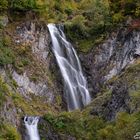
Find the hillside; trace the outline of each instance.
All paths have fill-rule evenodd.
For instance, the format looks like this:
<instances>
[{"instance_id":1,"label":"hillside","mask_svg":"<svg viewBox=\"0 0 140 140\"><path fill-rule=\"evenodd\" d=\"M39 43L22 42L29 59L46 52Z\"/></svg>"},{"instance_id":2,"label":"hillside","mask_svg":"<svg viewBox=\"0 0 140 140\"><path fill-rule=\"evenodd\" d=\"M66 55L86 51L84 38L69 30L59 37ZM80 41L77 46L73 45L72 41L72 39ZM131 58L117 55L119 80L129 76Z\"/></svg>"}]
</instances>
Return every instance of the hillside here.
<instances>
[{"instance_id":1,"label":"hillside","mask_svg":"<svg viewBox=\"0 0 140 140\"><path fill-rule=\"evenodd\" d=\"M136 138L140 128L140 36L140 0L52 0L0 0L0 140L32 140L27 133L24 116L39 116L38 128L39 134L41 140L131 140ZM74 95L70 97L71 93L76 94L76 101L78 107L70 107ZM90 104L85 102L88 92L91 98ZM54 31L47 27L48 23L53 23ZM58 55L63 54L63 58Z\"/></svg>"}]
</instances>

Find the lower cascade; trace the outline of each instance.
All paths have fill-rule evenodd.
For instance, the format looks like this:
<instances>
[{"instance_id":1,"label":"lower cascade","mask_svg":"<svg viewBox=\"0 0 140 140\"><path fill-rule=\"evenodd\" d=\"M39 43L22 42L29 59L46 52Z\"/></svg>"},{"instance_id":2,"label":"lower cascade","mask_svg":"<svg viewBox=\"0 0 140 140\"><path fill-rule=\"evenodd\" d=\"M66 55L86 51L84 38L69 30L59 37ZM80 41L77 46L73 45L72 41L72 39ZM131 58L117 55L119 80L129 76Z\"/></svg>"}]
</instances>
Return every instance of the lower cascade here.
<instances>
[{"instance_id":1,"label":"lower cascade","mask_svg":"<svg viewBox=\"0 0 140 140\"><path fill-rule=\"evenodd\" d=\"M40 140L40 139L37 126L38 126L39 117L24 117L24 123L27 130L29 136L29 140Z\"/></svg>"},{"instance_id":2,"label":"lower cascade","mask_svg":"<svg viewBox=\"0 0 140 140\"><path fill-rule=\"evenodd\" d=\"M68 110L70 111L72 110L81 108L89 103L90 103L91 100L89 92L87 86L87 82L83 74L80 62L76 53L71 43L67 41L67 40L63 31L63 27L62 25L48 24L48 28L51 36L52 42L53 47L52 48L57 61L59 67L63 78L64 84L64 95L67 102Z\"/></svg>"}]
</instances>

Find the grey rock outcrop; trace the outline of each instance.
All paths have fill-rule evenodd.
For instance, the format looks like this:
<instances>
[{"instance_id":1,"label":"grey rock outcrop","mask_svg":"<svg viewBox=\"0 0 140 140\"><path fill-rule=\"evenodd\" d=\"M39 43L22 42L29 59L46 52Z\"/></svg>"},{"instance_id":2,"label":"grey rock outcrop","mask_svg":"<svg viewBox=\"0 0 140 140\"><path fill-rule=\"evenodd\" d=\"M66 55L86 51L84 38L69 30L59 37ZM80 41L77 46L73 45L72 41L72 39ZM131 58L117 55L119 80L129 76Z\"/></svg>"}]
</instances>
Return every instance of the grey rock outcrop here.
<instances>
[{"instance_id":1,"label":"grey rock outcrop","mask_svg":"<svg viewBox=\"0 0 140 140\"><path fill-rule=\"evenodd\" d=\"M115 76L121 73L126 67L135 62L135 60L139 58L140 54L140 31L136 30L129 32L125 29L121 29L120 31L116 33L112 33L107 41L106 41L102 44L94 48L91 52L86 55L81 55L81 59L85 73L86 73L88 82L89 84L89 89L92 95L93 96L94 96L99 92L102 87L103 84L114 76Z\"/></svg>"},{"instance_id":2,"label":"grey rock outcrop","mask_svg":"<svg viewBox=\"0 0 140 140\"><path fill-rule=\"evenodd\" d=\"M118 76L124 72L126 68L127 68L132 65L139 59L140 55L140 31L138 30L134 30L130 31L124 28L125 29L121 29L116 33L112 33L108 39L104 41L104 43L99 45L99 46L94 47L92 51L85 55L80 55L84 70L85 74L86 74L90 92L93 98L93 104L94 100L98 99L98 93L100 93L104 94L102 90L102 89L106 89L111 90L111 95L109 99L104 99L101 104L97 105L94 104L91 113L92 114L101 116L107 120L114 120L116 116L117 112L124 111L129 113L130 111L129 104L130 100L129 93L130 89L128 83L125 81L114 81L112 85L111 85L107 82L112 79L114 76Z\"/></svg>"},{"instance_id":3,"label":"grey rock outcrop","mask_svg":"<svg viewBox=\"0 0 140 140\"><path fill-rule=\"evenodd\" d=\"M24 96L24 97L29 98L31 97L28 95L33 94L37 96L44 96L48 102L53 102L54 96L52 92L51 91L50 92L47 84L48 83L44 81L43 83L39 82L40 83L35 83L31 81L30 80L28 76L27 76L25 72L23 75L20 75L14 71L12 75L14 80L15 80L18 86L17 88L18 92Z\"/></svg>"}]
</instances>

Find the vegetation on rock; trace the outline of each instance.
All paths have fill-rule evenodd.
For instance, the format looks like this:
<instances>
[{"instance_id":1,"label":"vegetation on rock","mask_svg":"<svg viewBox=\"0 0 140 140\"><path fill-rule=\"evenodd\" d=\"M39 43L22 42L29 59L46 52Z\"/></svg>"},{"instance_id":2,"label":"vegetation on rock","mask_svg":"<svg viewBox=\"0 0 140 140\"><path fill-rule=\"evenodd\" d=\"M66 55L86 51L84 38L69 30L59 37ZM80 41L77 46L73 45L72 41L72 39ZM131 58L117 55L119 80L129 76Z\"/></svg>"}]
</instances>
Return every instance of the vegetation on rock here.
<instances>
[{"instance_id":1,"label":"vegetation on rock","mask_svg":"<svg viewBox=\"0 0 140 140\"><path fill-rule=\"evenodd\" d=\"M12 125L6 124L1 123L0 128L0 133L1 131L0 136L0 140L20 140L20 136L16 129L16 127L15 129Z\"/></svg>"},{"instance_id":2,"label":"vegetation on rock","mask_svg":"<svg viewBox=\"0 0 140 140\"><path fill-rule=\"evenodd\" d=\"M31 99L27 99L18 93L17 90L18 85L12 78L10 71L11 69L17 71L17 73L22 74L26 71L29 73L29 78L34 83L41 79L47 79L49 84L52 85L55 79L54 72L50 73L44 64L39 61L33 56L30 44L15 43L15 31L18 26L31 14L33 18L40 26L41 22L47 23L51 22L56 23L63 23L64 25L67 36L75 45L77 50L80 52L88 53L96 45L103 42L108 35L110 31L115 30L119 27L128 26L128 35L133 30L139 30L140 24L140 20L135 20L140 17L140 0L63 0L0 0L0 14L3 16L8 15L10 23L6 27L1 24L1 20L3 20L0 15L0 67L6 71L6 77L3 78L1 72L0 85L0 112L2 112L2 107L9 99L11 100L12 108L16 108L17 114L15 114L18 119L20 119L26 114L43 116L43 119L47 125L47 127L41 124L40 123L39 129L45 133L47 133L49 129L54 131L60 138L64 136L72 136L79 140L131 140L136 133L140 131L140 78L140 64L139 60L135 62L135 64L126 69L118 76L114 77L107 82L105 87L103 86L102 92L98 94L91 104L81 111L65 112L58 113L62 104L62 100L60 95L56 95L56 105L47 104L42 97L28 93ZM112 97L116 95L110 87L120 86L124 85L122 83L127 83L127 109L120 108L115 113L115 120L109 121L106 118L109 113L108 107L108 103L112 103ZM4 123L5 121L0 115L0 140L19 140L20 138L16 128L12 127L11 122ZM51 113L46 114L47 112Z\"/></svg>"}]
</instances>

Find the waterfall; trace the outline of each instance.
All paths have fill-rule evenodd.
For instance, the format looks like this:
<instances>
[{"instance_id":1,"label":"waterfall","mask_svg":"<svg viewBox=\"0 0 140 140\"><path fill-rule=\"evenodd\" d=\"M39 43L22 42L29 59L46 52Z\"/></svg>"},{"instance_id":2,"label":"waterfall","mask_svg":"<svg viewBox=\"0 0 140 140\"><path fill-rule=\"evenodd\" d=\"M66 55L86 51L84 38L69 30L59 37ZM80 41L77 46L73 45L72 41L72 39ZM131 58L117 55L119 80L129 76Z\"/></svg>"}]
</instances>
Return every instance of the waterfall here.
<instances>
[{"instance_id":1,"label":"waterfall","mask_svg":"<svg viewBox=\"0 0 140 140\"><path fill-rule=\"evenodd\" d=\"M80 62L76 53L71 43L67 41L67 40L63 31L63 27L62 25L48 24L48 28L51 36L52 42L52 49L56 58L56 59L62 75L64 83L64 96L66 99L69 112L70 111L72 110L81 108L86 105L91 101L90 95L87 86L87 82L83 74Z\"/></svg>"},{"instance_id":2,"label":"waterfall","mask_svg":"<svg viewBox=\"0 0 140 140\"><path fill-rule=\"evenodd\" d=\"M29 140L40 140L40 139L37 126L38 126L39 117L24 117L24 120L25 126L27 130L29 136Z\"/></svg>"}]
</instances>

